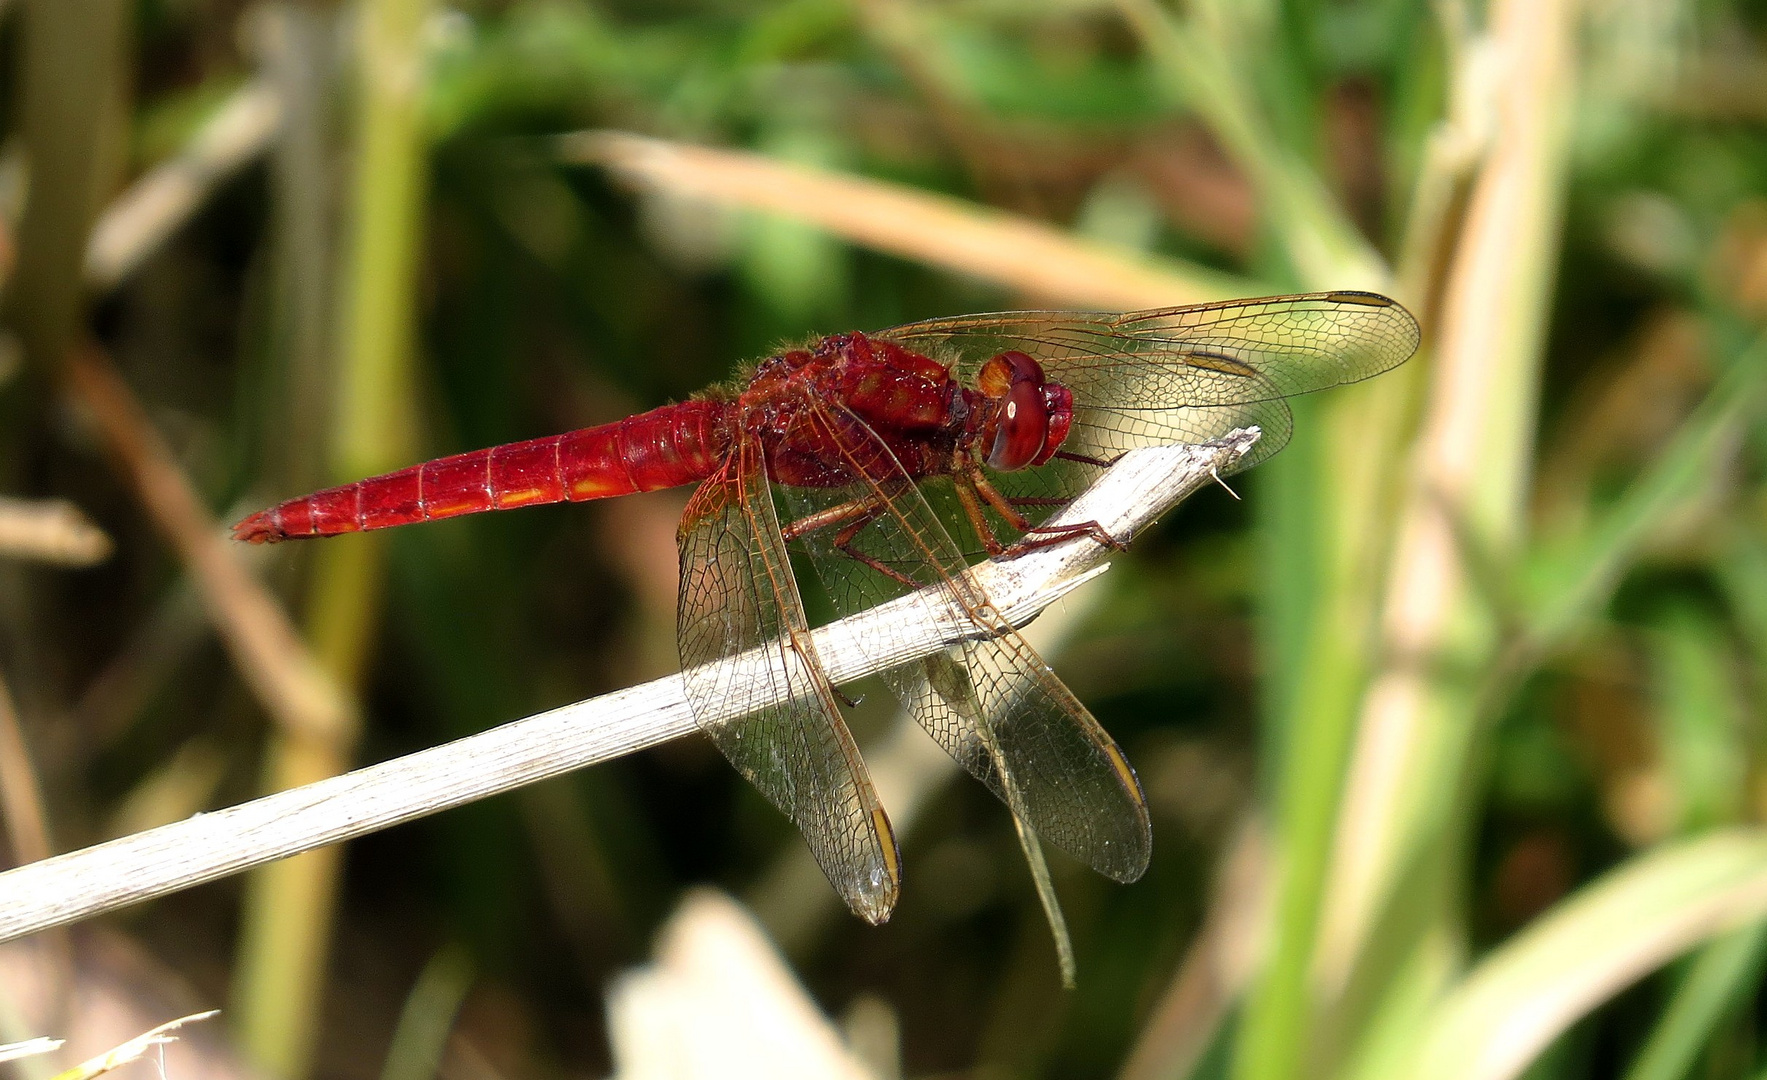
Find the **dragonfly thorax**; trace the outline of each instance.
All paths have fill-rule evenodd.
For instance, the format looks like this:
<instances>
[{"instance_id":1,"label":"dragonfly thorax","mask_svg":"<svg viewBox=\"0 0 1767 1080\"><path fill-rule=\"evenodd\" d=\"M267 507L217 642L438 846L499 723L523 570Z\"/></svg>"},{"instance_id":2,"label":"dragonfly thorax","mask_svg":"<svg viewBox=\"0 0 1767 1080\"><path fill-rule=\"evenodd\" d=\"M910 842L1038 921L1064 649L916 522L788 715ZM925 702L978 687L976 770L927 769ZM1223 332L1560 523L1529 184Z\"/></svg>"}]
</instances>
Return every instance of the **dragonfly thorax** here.
<instances>
[{"instance_id":1,"label":"dragonfly thorax","mask_svg":"<svg viewBox=\"0 0 1767 1080\"><path fill-rule=\"evenodd\" d=\"M739 399L743 430L763 445L774 481L812 487L838 486L855 479L834 444L865 445L888 450L914 479L952 473L972 460L1006 472L1044 463L1058 450L1071 427L1073 396L1065 387L1047 380L1038 362L1020 351L1000 354L981 366L973 389L957 381L949 367L893 342L854 333L826 337L810 348L785 352L761 364ZM837 436L831 428L850 426L859 420L868 431Z\"/></svg>"}]
</instances>

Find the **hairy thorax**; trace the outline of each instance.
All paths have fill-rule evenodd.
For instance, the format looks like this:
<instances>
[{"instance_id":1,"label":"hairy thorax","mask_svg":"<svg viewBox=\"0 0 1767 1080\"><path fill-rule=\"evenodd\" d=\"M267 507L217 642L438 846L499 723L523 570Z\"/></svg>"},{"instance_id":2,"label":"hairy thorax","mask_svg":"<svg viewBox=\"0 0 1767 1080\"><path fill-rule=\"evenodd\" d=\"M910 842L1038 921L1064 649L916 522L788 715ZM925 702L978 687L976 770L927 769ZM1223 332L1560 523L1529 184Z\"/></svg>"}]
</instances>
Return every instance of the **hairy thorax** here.
<instances>
[{"instance_id":1,"label":"hairy thorax","mask_svg":"<svg viewBox=\"0 0 1767 1080\"><path fill-rule=\"evenodd\" d=\"M894 344L855 333L826 337L811 348L786 352L763 361L737 400L737 421L764 448L771 480L800 487L831 487L853 482L860 474L889 475L884 463L891 454L914 480L948 473L987 421L993 402L959 384L945 366Z\"/></svg>"}]
</instances>

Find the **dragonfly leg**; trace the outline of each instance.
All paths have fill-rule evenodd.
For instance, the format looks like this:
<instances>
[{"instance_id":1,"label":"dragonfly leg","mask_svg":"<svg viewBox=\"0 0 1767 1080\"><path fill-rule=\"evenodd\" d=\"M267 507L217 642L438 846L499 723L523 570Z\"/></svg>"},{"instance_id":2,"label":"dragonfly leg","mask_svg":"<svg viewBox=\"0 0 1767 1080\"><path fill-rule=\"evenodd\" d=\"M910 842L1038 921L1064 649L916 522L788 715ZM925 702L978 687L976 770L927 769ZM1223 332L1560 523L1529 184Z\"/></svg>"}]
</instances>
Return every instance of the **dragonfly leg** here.
<instances>
[{"instance_id":1,"label":"dragonfly leg","mask_svg":"<svg viewBox=\"0 0 1767 1080\"><path fill-rule=\"evenodd\" d=\"M832 540L832 546L843 554L912 589L919 589L923 584L903 574L895 568L854 547L858 535L865 527L888 511L885 495L876 494L841 503L805 516L783 526L781 531L787 541L793 541L807 534L838 526L843 526Z\"/></svg>"},{"instance_id":2,"label":"dragonfly leg","mask_svg":"<svg viewBox=\"0 0 1767 1080\"><path fill-rule=\"evenodd\" d=\"M862 525L876 518L885 509L881 496L869 496L837 504L782 525L781 532L787 542L794 541L810 533L856 521Z\"/></svg>"},{"instance_id":3,"label":"dragonfly leg","mask_svg":"<svg viewBox=\"0 0 1767 1080\"><path fill-rule=\"evenodd\" d=\"M969 483L979 495L1004 516L1012 526L1025 535L1010 551L1010 555L1017 555L1079 537L1089 537L1110 550L1126 550L1127 545L1115 539L1096 520L1052 527L1034 526L1015 508L1014 501L1002 495L976 467L968 478ZM1027 500L1019 505L1038 505L1061 500L1035 501ZM963 486L959 485L960 495Z\"/></svg>"},{"instance_id":4,"label":"dragonfly leg","mask_svg":"<svg viewBox=\"0 0 1767 1080\"><path fill-rule=\"evenodd\" d=\"M1013 529L1021 533L1032 531L1031 522L1017 509L1017 505L1034 505L1030 503L1017 503L1003 495L987 479L978 466L972 465L967 478L973 490L992 507L1002 515Z\"/></svg>"},{"instance_id":5,"label":"dragonfly leg","mask_svg":"<svg viewBox=\"0 0 1767 1080\"><path fill-rule=\"evenodd\" d=\"M1068 460L1104 468L1109 468L1122 458L1121 454L1109 459L1102 459L1086 455L1065 451L1058 451L1051 456L1057 459Z\"/></svg>"},{"instance_id":6,"label":"dragonfly leg","mask_svg":"<svg viewBox=\"0 0 1767 1080\"><path fill-rule=\"evenodd\" d=\"M987 482L973 462L953 475L953 488L980 541L990 556L998 556L1006 550L1006 545L1001 543L986 516L979 496ZM1008 504L1002 508L989 499L990 505L996 505L1014 528L1022 533L1028 528L1030 522ZM990 485L986 490L993 491Z\"/></svg>"},{"instance_id":7,"label":"dragonfly leg","mask_svg":"<svg viewBox=\"0 0 1767 1080\"><path fill-rule=\"evenodd\" d=\"M1027 534L1008 554L1014 556L1080 537L1088 537L1110 550L1127 551L1128 545L1116 539L1095 520L1062 526L1046 527L1038 526L1027 530Z\"/></svg>"},{"instance_id":8,"label":"dragonfly leg","mask_svg":"<svg viewBox=\"0 0 1767 1080\"><path fill-rule=\"evenodd\" d=\"M881 503L875 511L865 517L853 522L836 535L833 546L845 555L891 578L911 590L919 589L924 584L904 574L895 568L857 549L854 545L857 535L868 524L884 513Z\"/></svg>"}]
</instances>

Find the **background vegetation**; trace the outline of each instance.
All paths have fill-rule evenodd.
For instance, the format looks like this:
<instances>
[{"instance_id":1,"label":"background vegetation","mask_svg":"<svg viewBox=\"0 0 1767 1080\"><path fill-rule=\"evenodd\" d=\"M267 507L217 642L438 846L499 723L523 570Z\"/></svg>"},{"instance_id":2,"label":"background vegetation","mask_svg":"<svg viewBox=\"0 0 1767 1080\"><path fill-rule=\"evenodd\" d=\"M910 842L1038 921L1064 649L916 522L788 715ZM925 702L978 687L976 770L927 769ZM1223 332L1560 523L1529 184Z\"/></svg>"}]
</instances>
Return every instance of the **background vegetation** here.
<instances>
[{"instance_id":1,"label":"background vegetation","mask_svg":"<svg viewBox=\"0 0 1767 1080\"><path fill-rule=\"evenodd\" d=\"M266 553L225 548L217 524L272 500L431 456L583 426L684 396L794 338L963 311L1031 305L1123 309L1307 289L1375 287L1401 298L1426 326L1424 353L1394 375L1302 405L1295 444L1240 485L1247 501L1200 494L1037 630L1056 668L1126 748L1154 805L1155 863L1133 887L1053 863L1079 955L1079 989L1065 992L1008 815L898 734L880 693L854 713L906 840L904 901L882 930L844 916L784 822L702 742L679 743L0 951L0 1041L72 1031L92 1050L209 1003L228 1007L200 1068L282 1077L517 1078L639 1070L638 1044L609 1038L604 996L697 882L745 899L876 1076L1666 1077L1765 1075L1767 517L1761 401L1767 378L1767 9L1746 0L853 0L606 2L583 0L11 0L0 22L0 496L0 572L0 793L9 859L22 863L413 750L673 670L674 528L681 492L495 515ZM76 504L103 536L41 501Z\"/></svg>"}]
</instances>

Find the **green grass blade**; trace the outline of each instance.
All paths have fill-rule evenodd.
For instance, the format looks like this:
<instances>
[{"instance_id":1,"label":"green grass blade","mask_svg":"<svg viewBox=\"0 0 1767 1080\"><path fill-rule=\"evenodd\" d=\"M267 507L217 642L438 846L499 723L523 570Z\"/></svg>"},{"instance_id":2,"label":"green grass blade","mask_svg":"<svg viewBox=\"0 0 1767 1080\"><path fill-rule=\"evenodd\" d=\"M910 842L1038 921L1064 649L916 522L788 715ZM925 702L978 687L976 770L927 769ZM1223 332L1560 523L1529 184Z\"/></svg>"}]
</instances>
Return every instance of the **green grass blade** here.
<instances>
[{"instance_id":1,"label":"green grass blade","mask_svg":"<svg viewBox=\"0 0 1767 1080\"><path fill-rule=\"evenodd\" d=\"M1573 4L1512 0L1487 5L1484 32L1508 61L1491 148L1470 184L1452 250L1445 254L1428 389L1415 451L1416 469L1403 506L1386 583L1378 669L1368 691L1336 836L1336 861L1322 916L1312 987L1333 1019L1315 1026L1329 1053L1365 1058L1375 1051L1363 1041L1393 1025L1380 1014L1388 985L1431 935L1459 932L1468 830L1477 822L1475 773L1484 736L1475 684L1500 647L1500 631L1477 593L1461 536L1473 536L1495 562L1512 558L1522 541L1550 301L1561 242L1564 200L1571 175L1564 140L1576 98L1577 7Z\"/></svg>"},{"instance_id":2,"label":"green grass blade","mask_svg":"<svg viewBox=\"0 0 1767 1080\"><path fill-rule=\"evenodd\" d=\"M1670 509L1709 482L1725 449L1730 446L1758 407L1767 388L1767 338L1760 337L1736 360L1666 449L1585 537L1574 552L1544 559L1529 575L1537 584L1525 645L1540 652L1562 642L1607 596Z\"/></svg>"},{"instance_id":3,"label":"green grass blade","mask_svg":"<svg viewBox=\"0 0 1767 1080\"><path fill-rule=\"evenodd\" d=\"M1767 829L1733 829L1661 847L1633 859L1584 888L1481 961L1435 1008L1419 1029L1415 1053L1378 1077L1429 1077L1433 1080L1510 1080L1572 1024L1644 974L1694 946L1767 914Z\"/></svg>"},{"instance_id":4,"label":"green grass blade","mask_svg":"<svg viewBox=\"0 0 1767 1080\"><path fill-rule=\"evenodd\" d=\"M405 1001L382 1068L381 1080L434 1080L459 1011L472 987L476 975L472 961L463 948L457 945L449 945L437 952L423 969Z\"/></svg>"},{"instance_id":5,"label":"green grass blade","mask_svg":"<svg viewBox=\"0 0 1767 1080\"><path fill-rule=\"evenodd\" d=\"M1295 272L1312 288L1386 288L1391 272L1334 200L1317 173L1305 161L1285 151L1256 102L1256 96L1244 75L1257 65L1247 53L1258 52L1260 62L1269 56L1247 39L1258 37L1257 28L1234 24L1246 22L1245 7L1222 7L1180 22L1167 14L1154 0L1119 0L1119 7L1157 67L1169 93L1196 112L1257 187L1263 199L1262 209Z\"/></svg>"},{"instance_id":6,"label":"green grass blade","mask_svg":"<svg viewBox=\"0 0 1767 1080\"><path fill-rule=\"evenodd\" d=\"M1649 1038L1626 1074L1626 1080L1680 1080L1687 1075L1718 1024L1744 993L1752 991L1760 977L1763 959L1767 959L1767 923L1756 923L1707 945L1697 956Z\"/></svg>"},{"instance_id":7,"label":"green grass blade","mask_svg":"<svg viewBox=\"0 0 1767 1080\"><path fill-rule=\"evenodd\" d=\"M1670 823L1681 834L1736 821L1743 807L1748 753L1745 737L1747 722L1735 676L1735 658L1726 629L1701 606L1682 599L1669 605L1650 634L1657 734L1672 796Z\"/></svg>"}]
</instances>

